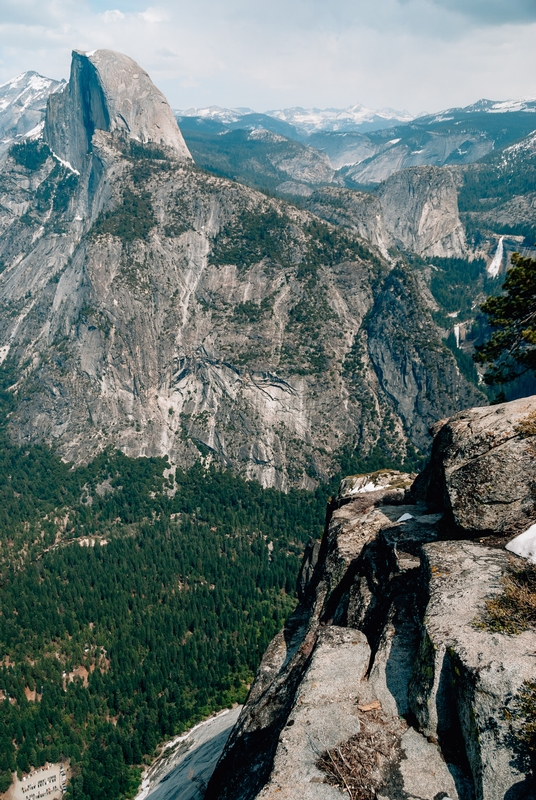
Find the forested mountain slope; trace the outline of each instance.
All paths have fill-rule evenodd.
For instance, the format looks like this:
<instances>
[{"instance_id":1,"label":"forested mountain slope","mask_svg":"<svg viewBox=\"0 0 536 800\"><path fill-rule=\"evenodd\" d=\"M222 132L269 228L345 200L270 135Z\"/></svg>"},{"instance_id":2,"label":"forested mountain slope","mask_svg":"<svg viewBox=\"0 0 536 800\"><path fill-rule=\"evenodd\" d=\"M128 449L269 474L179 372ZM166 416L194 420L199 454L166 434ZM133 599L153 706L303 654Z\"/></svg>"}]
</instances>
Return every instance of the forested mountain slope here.
<instances>
[{"instance_id":1,"label":"forested mountain slope","mask_svg":"<svg viewBox=\"0 0 536 800\"><path fill-rule=\"evenodd\" d=\"M31 445L20 449L9 442L2 421L0 445L0 794L10 786L15 770L21 775L48 762L69 761L73 776L68 795L76 800L117 800L135 794L143 759L152 756L157 743L178 733L211 712L243 699L264 648L294 605L295 576L305 541L322 530L326 492L283 494L240 479L230 473L196 467L172 476L164 459L132 459L106 451L87 467L72 469L46 447ZM1 418L4 422L13 405L13 397L4 390L13 378L2 368Z\"/></svg>"}]
</instances>

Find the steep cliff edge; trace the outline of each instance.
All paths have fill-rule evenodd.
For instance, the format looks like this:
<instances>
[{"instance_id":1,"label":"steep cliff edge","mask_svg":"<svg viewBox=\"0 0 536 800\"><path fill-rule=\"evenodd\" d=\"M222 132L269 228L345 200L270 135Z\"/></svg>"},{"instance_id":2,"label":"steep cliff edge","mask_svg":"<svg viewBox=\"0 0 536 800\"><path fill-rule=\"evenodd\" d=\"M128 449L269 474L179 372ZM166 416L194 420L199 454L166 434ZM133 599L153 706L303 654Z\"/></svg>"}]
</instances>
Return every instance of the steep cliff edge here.
<instances>
[{"instance_id":1,"label":"steep cliff edge","mask_svg":"<svg viewBox=\"0 0 536 800\"><path fill-rule=\"evenodd\" d=\"M209 785L205 800L336 799L342 789L351 797L384 800L528 800L535 797L534 752L526 726L534 724L523 698L535 695L534 664L536 641L533 616L523 619L517 628L493 616L493 609L503 602L512 575L530 574L534 585L534 568L504 551L504 544L535 515L533 491L536 397L488 408L475 408L439 425L430 466L410 487L412 477L390 471L345 480L329 509L324 539L307 548L299 584L300 605L266 652L247 701ZM511 487L510 502L500 501L507 485Z\"/></svg>"},{"instance_id":2,"label":"steep cliff edge","mask_svg":"<svg viewBox=\"0 0 536 800\"><path fill-rule=\"evenodd\" d=\"M317 189L304 203L311 211L332 222L354 229L357 233L373 242L386 254L389 248L397 248L403 252L417 254L423 257L467 257L469 253L464 226L460 218L458 207L458 192L460 177L456 170L446 167L423 166L402 170L394 174L382 183L375 195L331 186Z\"/></svg>"},{"instance_id":3,"label":"steep cliff edge","mask_svg":"<svg viewBox=\"0 0 536 800\"><path fill-rule=\"evenodd\" d=\"M103 131L113 135L122 135L142 143L152 143L170 148L177 157L187 159L191 158L172 111L165 98L154 85L148 75L128 56L109 50L97 50L90 53L73 51L70 80L62 91L50 95L46 112L44 136L54 153L80 171L85 167L87 156L92 152L94 131Z\"/></svg>"}]
</instances>

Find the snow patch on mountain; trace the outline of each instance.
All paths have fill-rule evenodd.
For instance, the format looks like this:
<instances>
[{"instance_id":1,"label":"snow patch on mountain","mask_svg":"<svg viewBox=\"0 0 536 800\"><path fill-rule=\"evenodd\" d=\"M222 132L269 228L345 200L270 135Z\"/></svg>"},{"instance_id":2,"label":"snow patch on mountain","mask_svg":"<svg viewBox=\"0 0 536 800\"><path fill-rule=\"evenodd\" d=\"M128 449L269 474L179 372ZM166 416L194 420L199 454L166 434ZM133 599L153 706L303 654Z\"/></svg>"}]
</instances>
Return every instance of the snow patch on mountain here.
<instances>
[{"instance_id":1,"label":"snow patch on mountain","mask_svg":"<svg viewBox=\"0 0 536 800\"><path fill-rule=\"evenodd\" d=\"M174 109L174 114L178 117L199 117L205 119L218 121L224 124L228 124L236 122L242 117L253 112L251 108L234 108L230 109L220 107L216 105L203 108L195 108L193 107L183 110Z\"/></svg>"},{"instance_id":2,"label":"snow patch on mountain","mask_svg":"<svg viewBox=\"0 0 536 800\"><path fill-rule=\"evenodd\" d=\"M309 134L320 131L338 132L359 130L364 124L371 128L376 126L385 128L387 123L397 124L411 121L416 117L406 111L399 112L389 108L385 108L378 111L370 109L360 104L357 104L344 109L331 108L325 109L296 107L287 109L277 109L264 112L266 115L290 124L303 133ZM224 124L230 124L238 122L244 116L256 113L250 108L222 108L215 105L204 108L192 108L174 111L177 117L197 117L218 121Z\"/></svg>"},{"instance_id":3,"label":"snow patch on mountain","mask_svg":"<svg viewBox=\"0 0 536 800\"><path fill-rule=\"evenodd\" d=\"M0 137L2 141L0 145L0 152L5 149L15 140L28 135L35 136L40 134L39 128L43 119L49 95L63 89L66 81L57 81L43 76L33 71L29 71L21 74L0 86Z\"/></svg>"},{"instance_id":4,"label":"snow patch on mountain","mask_svg":"<svg viewBox=\"0 0 536 800\"><path fill-rule=\"evenodd\" d=\"M323 109L314 108L308 109L297 107L288 109L267 111L266 114L291 124L307 133L311 133L319 131L329 131L334 132L352 130L356 130L367 123L371 124L388 121L394 124L411 121L416 117L407 111L397 111L390 108L384 108L380 110L373 110L359 104L342 109L333 108Z\"/></svg>"}]
</instances>

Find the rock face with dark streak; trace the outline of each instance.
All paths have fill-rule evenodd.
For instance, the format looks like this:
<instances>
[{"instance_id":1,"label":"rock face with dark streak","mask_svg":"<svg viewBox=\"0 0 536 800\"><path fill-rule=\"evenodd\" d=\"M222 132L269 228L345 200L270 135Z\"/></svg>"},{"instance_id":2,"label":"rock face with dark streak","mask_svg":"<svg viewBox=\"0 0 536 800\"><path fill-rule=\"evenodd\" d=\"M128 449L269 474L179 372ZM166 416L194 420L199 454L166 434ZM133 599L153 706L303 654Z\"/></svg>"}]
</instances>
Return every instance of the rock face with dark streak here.
<instances>
[{"instance_id":1,"label":"rock face with dark streak","mask_svg":"<svg viewBox=\"0 0 536 800\"><path fill-rule=\"evenodd\" d=\"M73 52L70 80L62 92L50 95L45 122L45 138L55 153L80 171L84 168L87 155L91 152L93 134L97 131L119 134L142 143L151 143L169 148L177 158L191 159L172 111L163 95L154 85L145 71L129 57L111 50L98 50L91 53Z\"/></svg>"},{"instance_id":2,"label":"rock face with dark streak","mask_svg":"<svg viewBox=\"0 0 536 800\"><path fill-rule=\"evenodd\" d=\"M535 629L509 635L485 624L487 601L504 592L503 576L513 567L526 563L507 554L495 536L485 539L482 520L491 519L485 527L509 537L524 525L533 500L532 472L526 472L536 437L535 397L490 408L477 408L457 415L439 428L429 468L408 491L411 477L388 471L345 479L329 510L322 544L308 547L300 580L300 605L268 647L249 696L208 787L204 800L335 800L341 791L326 781L318 759L329 750L360 766L361 788L380 800L530 800L536 796L533 758L520 733L519 697L534 678ZM435 491L433 508L423 501L428 486ZM466 540L451 516L464 520ZM499 515L489 517L489 505L499 505ZM469 491L480 484L482 497ZM342 723L338 729L332 720L339 715Z\"/></svg>"}]
</instances>

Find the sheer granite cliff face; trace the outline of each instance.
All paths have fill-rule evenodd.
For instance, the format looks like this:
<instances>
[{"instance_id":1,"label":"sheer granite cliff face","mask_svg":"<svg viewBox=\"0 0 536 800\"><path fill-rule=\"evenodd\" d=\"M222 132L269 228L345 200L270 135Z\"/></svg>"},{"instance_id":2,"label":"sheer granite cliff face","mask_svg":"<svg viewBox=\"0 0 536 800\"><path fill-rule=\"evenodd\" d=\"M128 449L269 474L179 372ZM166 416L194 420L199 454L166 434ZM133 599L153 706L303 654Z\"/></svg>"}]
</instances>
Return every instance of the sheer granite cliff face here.
<instances>
[{"instance_id":1,"label":"sheer granite cliff face","mask_svg":"<svg viewBox=\"0 0 536 800\"><path fill-rule=\"evenodd\" d=\"M505 552L503 545L527 523L527 507L533 508L534 463L527 464L526 453L534 444L534 428L519 428L520 422L535 419L536 396L490 408L476 408L454 417L439 427L429 467L410 485L413 477L390 471L345 479L330 507L324 537L307 548L298 585L300 605L267 649L248 698L207 789L205 800L295 800L335 800L343 789L352 797L406 800L533 800L536 790L534 755L521 732L533 719L519 714L519 700L528 685L534 687L535 626L512 635L499 626L486 626L486 603L504 592L503 576L527 563ZM516 496L488 513L496 499L504 494L506 480ZM486 496L475 490L475 478Z\"/></svg>"},{"instance_id":2,"label":"sheer granite cliff face","mask_svg":"<svg viewBox=\"0 0 536 800\"><path fill-rule=\"evenodd\" d=\"M165 98L154 85L146 72L127 56L110 50L98 50L91 53L73 52L70 79L63 91L50 95L46 114L44 136L54 153L80 171L86 166L88 156L92 150L92 139L95 131L103 131L113 135L122 135L142 143L152 143L170 148L176 158L191 159L190 155L171 109Z\"/></svg>"},{"instance_id":3,"label":"sheer granite cliff face","mask_svg":"<svg viewBox=\"0 0 536 800\"><path fill-rule=\"evenodd\" d=\"M458 207L458 185L461 177L454 169L426 166L398 171L384 181L375 195L331 187L322 188L312 193L306 202L308 208L323 218L350 228L376 244L385 254L392 248L426 257L467 257L469 253L464 226L460 218Z\"/></svg>"},{"instance_id":4,"label":"sheer granite cliff face","mask_svg":"<svg viewBox=\"0 0 536 800\"><path fill-rule=\"evenodd\" d=\"M65 458L82 462L110 444L133 456L168 454L172 462L185 467L200 459L213 459L267 485L312 487L335 470L344 451L357 449L363 457L381 440L391 457L404 458L410 445L424 451L428 446L428 425L480 400L479 392L464 380L430 315L429 301L412 273L351 233L343 233L310 213L196 169L181 144L180 132L156 89L147 101L148 77L128 58L106 51L90 55L74 54L70 87L49 101L45 142L37 145L40 157L29 166L12 153L0 176L0 256L4 268L0 276L0 356L12 371L17 407L9 422L17 442L44 440L56 444Z\"/></svg>"}]
</instances>

